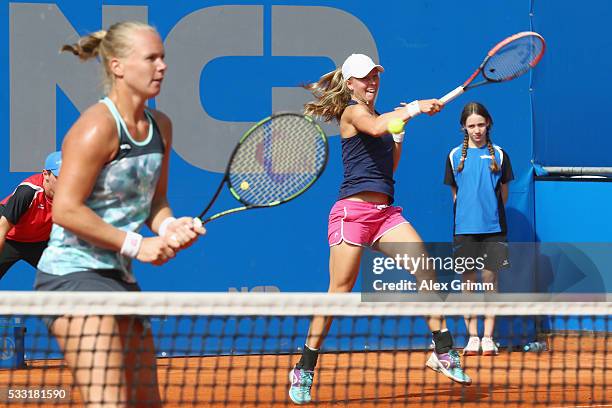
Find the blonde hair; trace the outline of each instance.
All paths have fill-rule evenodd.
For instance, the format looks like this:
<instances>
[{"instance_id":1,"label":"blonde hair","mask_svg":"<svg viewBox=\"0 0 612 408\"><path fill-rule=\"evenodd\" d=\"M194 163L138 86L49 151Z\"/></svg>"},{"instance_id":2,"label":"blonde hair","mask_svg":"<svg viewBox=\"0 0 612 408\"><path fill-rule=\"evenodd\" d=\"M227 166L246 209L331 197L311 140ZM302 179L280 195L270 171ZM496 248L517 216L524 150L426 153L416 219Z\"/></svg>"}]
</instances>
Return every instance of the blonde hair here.
<instances>
[{"instance_id":1,"label":"blonde hair","mask_svg":"<svg viewBox=\"0 0 612 408\"><path fill-rule=\"evenodd\" d=\"M104 89L106 93L110 90L114 83L114 77L110 69L109 63L110 59L117 57L125 57L132 51L132 43L131 34L137 30L149 30L158 33L153 27L145 23L134 21L126 21L114 24L107 30L102 30L92 33L80 38L77 43L62 45L60 52L67 51L79 57L80 60L85 61L91 58L100 57L104 70L103 81Z\"/></svg>"},{"instance_id":2,"label":"blonde hair","mask_svg":"<svg viewBox=\"0 0 612 408\"><path fill-rule=\"evenodd\" d=\"M308 102L304 106L304 112L309 115L321 117L324 121L328 122L335 118L339 122L342 115L348 104L351 99L351 92L347 85L345 80L342 75L342 70L339 68L322 76L317 82L304 86L304 88L310 91L315 96L315 101Z\"/></svg>"}]
</instances>

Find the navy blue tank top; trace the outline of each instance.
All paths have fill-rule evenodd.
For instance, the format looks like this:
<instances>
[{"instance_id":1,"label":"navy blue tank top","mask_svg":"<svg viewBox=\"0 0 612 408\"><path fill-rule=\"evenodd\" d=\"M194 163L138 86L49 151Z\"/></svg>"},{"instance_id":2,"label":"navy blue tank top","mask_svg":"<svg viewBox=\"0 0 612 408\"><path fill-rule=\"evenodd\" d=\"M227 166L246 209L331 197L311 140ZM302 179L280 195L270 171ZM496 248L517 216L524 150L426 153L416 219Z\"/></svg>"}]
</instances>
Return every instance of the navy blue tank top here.
<instances>
[{"instance_id":1,"label":"navy blue tank top","mask_svg":"<svg viewBox=\"0 0 612 408\"><path fill-rule=\"evenodd\" d=\"M382 193L390 196L390 204L394 199L393 158L393 148L394 144L392 136L388 134L381 137L374 137L359 131L355 136L341 139L344 174L344 178L341 185L338 199L342 199L361 192L369 191ZM349 106L358 103L350 100Z\"/></svg>"}]
</instances>

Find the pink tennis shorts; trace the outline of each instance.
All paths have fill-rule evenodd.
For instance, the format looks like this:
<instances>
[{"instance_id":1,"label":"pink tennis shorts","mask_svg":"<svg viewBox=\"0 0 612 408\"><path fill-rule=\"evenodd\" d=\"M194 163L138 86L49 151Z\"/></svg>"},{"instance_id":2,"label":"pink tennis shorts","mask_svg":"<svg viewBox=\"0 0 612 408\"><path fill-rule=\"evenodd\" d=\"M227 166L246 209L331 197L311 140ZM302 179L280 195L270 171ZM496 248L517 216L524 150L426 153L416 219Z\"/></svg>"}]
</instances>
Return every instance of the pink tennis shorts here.
<instances>
[{"instance_id":1,"label":"pink tennis shorts","mask_svg":"<svg viewBox=\"0 0 612 408\"><path fill-rule=\"evenodd\" d=\"M337 245L343 241L352 244L362 246L370 246L386 233L397 226L408 222L402 215L402 208L397 206L378 205L373 203L343 199L336 202L330 211L328 227L328 240L330 246Z\"/></svg>"}]
</instances>

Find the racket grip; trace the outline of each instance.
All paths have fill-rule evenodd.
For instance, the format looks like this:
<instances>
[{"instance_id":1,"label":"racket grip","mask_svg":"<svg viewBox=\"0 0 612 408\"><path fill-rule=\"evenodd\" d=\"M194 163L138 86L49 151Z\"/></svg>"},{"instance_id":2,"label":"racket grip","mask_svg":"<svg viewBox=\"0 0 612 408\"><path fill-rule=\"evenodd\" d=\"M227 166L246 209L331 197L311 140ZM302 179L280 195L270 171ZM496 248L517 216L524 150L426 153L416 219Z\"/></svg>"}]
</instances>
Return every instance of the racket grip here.
<instances>
[{"instance_id":1,"label":"racket grip","mask_svg":"<svg viewBox=\"0 0 612 408\"><path fill-rule=\"evenodd\" d=\"M443 97L439 100L445 104L453 100L459 96L465 91L463 86L460 86L443 96Z\"/></svg>"}]
</instances>

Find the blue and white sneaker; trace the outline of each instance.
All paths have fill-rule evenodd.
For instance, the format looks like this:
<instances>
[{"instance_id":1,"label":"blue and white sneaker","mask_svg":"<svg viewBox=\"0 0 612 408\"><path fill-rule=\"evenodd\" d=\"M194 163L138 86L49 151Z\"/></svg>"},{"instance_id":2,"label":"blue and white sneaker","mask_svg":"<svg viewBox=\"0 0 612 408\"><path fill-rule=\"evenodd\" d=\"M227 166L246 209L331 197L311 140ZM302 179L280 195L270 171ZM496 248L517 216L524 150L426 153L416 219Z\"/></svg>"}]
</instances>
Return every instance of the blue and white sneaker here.
<instances>
[{"instance_id":1,"label":"blue and white sneaker","mask_svg":"<svg viewBox=\"0 0 612 408\"><path fill-rule=\"evenodd\" d=\"M460 358L458 352L454 350L451 350L447 353L438 355L434 350L427 361L426 365L433 370L443 374L452 380L461 384L470 385L472 382L471 378L464 372L461 366Z\"/></svg>"},{"instance_id":2,"label":"blue and white sneaker","mask_svg":"<svg viewBox=\"0 0 612 408\"><path fill-rule=\"evenodd\" d=\"M311 402L311 389L314 377L314 371L301 369L294 367L289 374L289 379L291 383L289 394L290 399L296 404L306 404Z\"/></svg>"}]
</instances>

